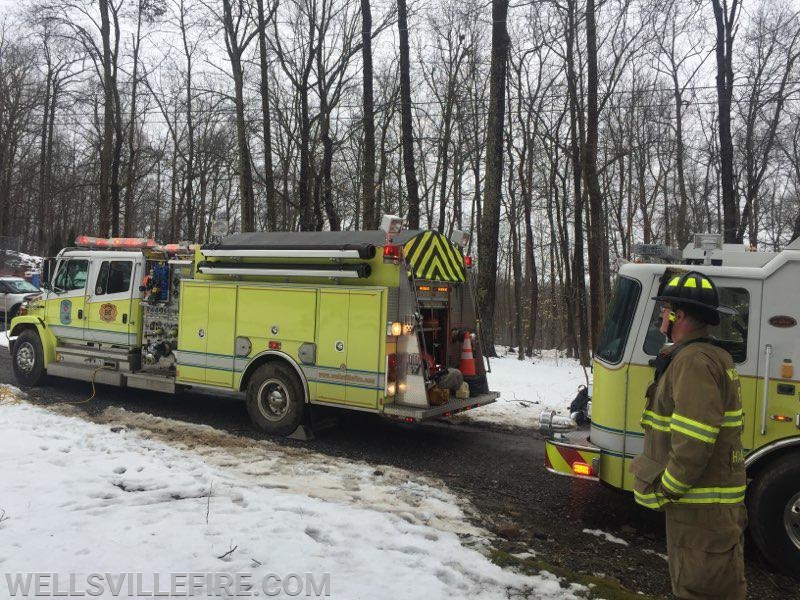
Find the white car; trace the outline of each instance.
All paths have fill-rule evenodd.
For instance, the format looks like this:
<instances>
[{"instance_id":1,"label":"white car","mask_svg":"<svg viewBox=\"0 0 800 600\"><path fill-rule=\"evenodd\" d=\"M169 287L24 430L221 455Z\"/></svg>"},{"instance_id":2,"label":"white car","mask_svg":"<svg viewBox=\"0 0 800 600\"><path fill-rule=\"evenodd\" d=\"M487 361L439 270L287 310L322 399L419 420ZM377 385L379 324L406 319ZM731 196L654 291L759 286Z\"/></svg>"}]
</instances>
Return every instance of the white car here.
<instances>
[{"instance_id":1,"label":"white car","mask_svg":"<svg viewBox=\"0 0 800 600\"><path fill-rule=\"evenodd\" d=\"M41 294L40 289L23 278L17 277L0 277L0 312L3 316L3 321L9 321L16 316L22 303L26 300Z\"/></svg>"}]
</instances>

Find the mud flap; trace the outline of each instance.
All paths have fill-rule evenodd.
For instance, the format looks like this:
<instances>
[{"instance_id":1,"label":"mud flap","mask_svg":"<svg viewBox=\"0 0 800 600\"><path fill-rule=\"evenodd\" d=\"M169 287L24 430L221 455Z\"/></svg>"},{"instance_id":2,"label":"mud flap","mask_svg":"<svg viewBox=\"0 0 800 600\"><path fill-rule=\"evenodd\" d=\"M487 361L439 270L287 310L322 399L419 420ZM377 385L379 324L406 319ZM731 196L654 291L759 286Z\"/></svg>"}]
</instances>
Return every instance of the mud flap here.
<instances>
[{"instance_id":1,"label":"mud flap","mask_svg":"<svg viewBox=\"0 0 800 600\"><path fill-rule=\"evenodd\" d=\"M570 444L548 439L545 445L545 468L552 473L598 481L601 450L594 446Z\"/></svg>"}]
</instances>

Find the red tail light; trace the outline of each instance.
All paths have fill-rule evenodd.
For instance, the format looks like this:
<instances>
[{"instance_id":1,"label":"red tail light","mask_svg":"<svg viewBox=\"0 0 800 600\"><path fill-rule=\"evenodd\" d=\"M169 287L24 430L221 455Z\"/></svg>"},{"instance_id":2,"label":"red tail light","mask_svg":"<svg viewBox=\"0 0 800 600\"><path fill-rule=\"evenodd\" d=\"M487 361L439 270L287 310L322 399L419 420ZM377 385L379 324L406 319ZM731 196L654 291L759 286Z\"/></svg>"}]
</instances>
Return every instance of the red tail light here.
<instances>
[{"instance_id":1,"label":"red tail light","mask_svg":"<svg viewBox=\"0 0 800 600\"><path fill-rule=\"evenodd\" d=\"M383 249L384 260L390 259L396 261L400 258L401 254L401 247L396 245L386 245Z\"/></svg>"},{"instance_id":2,"label":"red tail light","mask_svg":"<svg viewBox=\"0 0 800 600\"><path fill-rule=\"evenodd\" d=\"M472 257L467 255L467 256L464 257L465 262L465 266L468 268L472 268L473 264L473 260Z\"/></svg>"}]
</instances>

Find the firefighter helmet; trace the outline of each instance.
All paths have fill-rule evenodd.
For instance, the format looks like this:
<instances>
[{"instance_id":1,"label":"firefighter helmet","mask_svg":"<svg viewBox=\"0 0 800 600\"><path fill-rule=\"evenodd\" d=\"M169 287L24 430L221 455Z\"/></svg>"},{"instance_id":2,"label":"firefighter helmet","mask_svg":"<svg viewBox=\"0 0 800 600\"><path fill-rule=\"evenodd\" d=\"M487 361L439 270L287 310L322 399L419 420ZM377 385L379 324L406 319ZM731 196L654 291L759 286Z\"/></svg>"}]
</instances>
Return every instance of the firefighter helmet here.
<instances>
[{"instance_id":1,"label":"firefighter helmet","mask_svg":"<svg viewBox=\"0 0 800 600\"><path fill-rule=\"evenodd\" d=\"M735 315L736 311L719 303L719 296L716 286L710 278L696 271L692 271L683 274L666 272L659 287L658 294L653 299L669 303L675 308L684 308L693 315L711 325L717 325L720 319L719 314L726 314Z\"/></svg>"}]
</instances>

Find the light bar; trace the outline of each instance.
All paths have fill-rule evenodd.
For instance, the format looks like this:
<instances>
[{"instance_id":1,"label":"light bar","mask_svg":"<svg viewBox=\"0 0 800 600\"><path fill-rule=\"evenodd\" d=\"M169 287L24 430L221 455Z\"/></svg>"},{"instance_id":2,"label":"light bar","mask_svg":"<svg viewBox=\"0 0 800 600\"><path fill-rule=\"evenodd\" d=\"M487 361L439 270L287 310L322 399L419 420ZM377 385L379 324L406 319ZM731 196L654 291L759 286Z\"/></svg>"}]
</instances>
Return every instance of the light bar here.
<instances>
[{"instance_id":1,"label":"light bar","mask_svg":"<svg viewBox=\"0 0 800 600\"><path fill-rule=\"evenodd\" d=\"M155 240L147 238L122 238L118 237L112 238L102 238L86 236L78 236L75 240L75 245L79 247L95 248L124 249L153 249L156 245Z\"/></svg>"},{"instance_id":2,"label":"light bar","mask_svg":"<svg viewBox=\"0 0 800 600\"><path fill-rule=\"evenodd\" d=\"M198 271L203 274L224 275L244 275L267 276L302 277L327 278L360 278L361 276L357 270L323 270L288 268L268 268L218 267L214 267L210 263L202 266L198 266Z\"/></svg>"},{"instance_id":3,"label":"light bar","mask_svg":"<svg viewBox=\"0 0 800 600\"><path fill-rule=\"evenodd\" d=\"M220 249L205 249L200 252L207 257L280 258L352 258L356 259L363 258L368 258L368 256L362 256L359 250L307 250L299 249L295 250L287 249L232 249L228 250Z\"/></svg>"},{"instance_id":4,"label":"light bar","mask_svg":"<svg viewBox=\"0 0 800 600\"><path fill-rule=\"evenodd\" d=\"M168 254L188 253L193 251L195 246L193 244L179 243L171 243L169 244L164 244L156 246L152 249L158 252L162 252Z\"/></svg>"}]
</instances>

